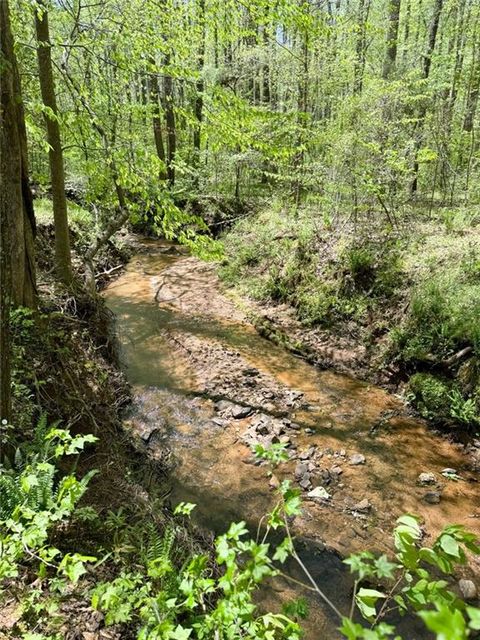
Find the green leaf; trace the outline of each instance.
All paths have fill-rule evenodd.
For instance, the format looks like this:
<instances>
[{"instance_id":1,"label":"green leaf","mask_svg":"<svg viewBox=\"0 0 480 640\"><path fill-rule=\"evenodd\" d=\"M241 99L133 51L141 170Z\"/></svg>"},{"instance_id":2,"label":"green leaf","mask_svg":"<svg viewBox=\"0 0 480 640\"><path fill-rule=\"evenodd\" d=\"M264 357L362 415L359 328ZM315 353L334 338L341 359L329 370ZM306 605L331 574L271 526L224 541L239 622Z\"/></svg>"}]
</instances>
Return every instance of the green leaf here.
<instances>
[{"instance_id":1,"label":"green leaf","mask_svg":"<svg viewBox=\"0 0 480 640\"><path fill-rule=\"evenodd\" d=\"M435 632L437 640L465 640L467 636L466 624L462 614L459 610L453 610L445 605L436 603L436 610L428 611L419 611L418 614L423 620L429 630Z\"/></svg>"},{"instance_id":2,"label":"green leaf","mask_svg":"<svg viewBox=\"0 0 480 640\"><path fill-rule=\"evenodd\" d=\"M378 599L383 599L387 597L384 593L374 589L360 588L356 595L356 602L363 616L370 621L376 616L376 610L375 606Z\"/></svg>"},{"instance_id":3,"label":"green leaf","mask_svg":"<svg viewBox=\"0 0 480 640\"><path fill-rule=\"evenodd\" d=\"M190 515L197 505L193 503L180 502L176 507L174 510L174 515L183 515L190 516Z\"/></svg>"},{"instance_id":4,"label":"green leaf","mask_svg":"<svg viewBox=\"0 0 480 640\"><path fill-rule=\"evenodd\" d=\"M293 549L293 546L290 538L286 537L277 547L273 556L273 561L279 561L282 563L284 563L286 559L290 556Z\"/></svg>"},{"instance_id":5,"label":"green leaf","mask_svg":"<svg viewBox=\"0 0 480 640\"><path fill-rule=\"evenodd\" d=\"M362 637L363 631L363 627L359 624L355 623L349 619L345 617L342 621L342 625L339 630L347 640L356 640Z\"/></svg>"},{"instance_id":6,"label":"green leaf","mask_svg":"<svg viewBox=\"0 0 480 640\"><path fill-rule=\"evenodd\" d=\"M186 629L181 626L182 625L177 625L177 626L174 631L170 633L168 637L172 639L173 640L186 640L190 637L192 630L193 629Z\"/></svg>"},{"instance_id":7,"label":"green leaf","mask_svg":"<svg viewBox=\"0 0 480 640\"><path fill-rule=\"evenodd\" d=\"M393 563L389 561L386 555L382 555L376 559L374 563L376 568L376 573L379 578L394 578L394 571L398 568L398 564Z\"/></svg>"},{"instance_id":8,"label":"green leaf","mask_svg":"<svg viewBox=\"0 0 480 640\"><path fill-rule=\"evenodd\" d=\"M248 531L244 521L237 523L233 523L231 524L227 533L227 538L231 540L239 540L241 536L245 535Z\"/></svg>"},{"instance_id":9,"label":"green leaf","mask_svg":"<svg viewBox=\"0 0 480 640\"><path fill-rule=\"evenodd\" d=\"M480 609L468 606L467 605L466 609L469 619L469 628L473 630L480 630Z\"/></svg>"},{"instance_id":10,"label":"green leaf","mask_svg":"<svg viewBox=\"0 0 480 640\"><path fill-rule=\"evenodd\" d=\"M458 542L452 536L448 535L442 535L439 542L442 549L448 554L457 558L460 558L460 548Z\"/></svg>"}]
</instances>

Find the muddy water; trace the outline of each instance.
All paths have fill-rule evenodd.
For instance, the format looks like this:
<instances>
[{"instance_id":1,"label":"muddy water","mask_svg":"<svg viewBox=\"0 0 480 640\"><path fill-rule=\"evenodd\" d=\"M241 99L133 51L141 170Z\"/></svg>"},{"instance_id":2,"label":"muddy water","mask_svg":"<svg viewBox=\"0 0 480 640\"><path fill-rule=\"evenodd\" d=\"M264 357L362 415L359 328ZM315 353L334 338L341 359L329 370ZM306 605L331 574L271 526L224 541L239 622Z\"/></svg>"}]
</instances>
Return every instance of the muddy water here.
<instances>
[{"instance_id":1,"label":"muddy water","mask_svg":"<svg viewBox=\"0 0 480 640\"><path fill-rule=\"evenodd\" d=\"M332 373L320 371L258 336L238 306L221 289L213 268L165 243L146 241L130 263L125 273L105 291L106 303L116 315L125 369L134 389L134 403L126 424L141 442L146 454L171 466L172 503L185 499L197 503L197 522L219 533L229 521L243 519L254 526L273 502L265 467L254 466L244 435L258 419L292 420L296 430L288 430L293 458L277 476L293 478L299 454L314 446L312 482L324 485L332 496L326 503L306 501L304 511L294 524L296 534L309 542L301 553L318 581L341 610L347 611L351 581L338 556L366 548L383 551L389 550L389 533L397 516L407 511L422 515L428 537L436 534L448 522L462 523L479 532L480 502L476 474L471 470L461 449L428 431L424 425L405 416L400 402L380 389ZM306 638L336 638L336 620L319 604L311 616ZM284 581L277 581L265 596L268 606L299 595L299 589ZM427 504L425 494L433 489L417 484L420 472L434 472L441 495L440 504ZM447 467L456 469L463 480L456 482L444 478L440 472ZM246 417L232 418L229 402L245 409ZM350 465L352 455L363 454L365 464ZM354 507L364 499L370 504L364 513ZM324 481L331 468L338 470Z\"/></svg>"}]
</instances>

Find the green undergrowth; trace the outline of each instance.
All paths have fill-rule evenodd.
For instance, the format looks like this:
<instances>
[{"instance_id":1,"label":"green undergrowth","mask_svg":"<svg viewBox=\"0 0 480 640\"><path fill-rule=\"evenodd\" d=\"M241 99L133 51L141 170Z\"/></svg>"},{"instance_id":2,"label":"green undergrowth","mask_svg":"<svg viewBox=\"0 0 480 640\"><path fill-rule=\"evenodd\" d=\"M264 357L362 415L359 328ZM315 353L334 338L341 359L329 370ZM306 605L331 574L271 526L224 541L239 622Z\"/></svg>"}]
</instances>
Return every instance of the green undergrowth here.
<instances>
[{"instance_id":1,"label":"green undergrowth","mask_svg":"<svg viewBox=\"0 0 480 640\"><path fill-rule=\"evenodd\" d=\"M398 519L394 534L394 553L390 556L363 551L344 560L354 577L352 602L349 611L342 612L324 593L298 557L290 526L302 509L299 491L284 480L278 490L274 507L264 518L266 530L252 537L244 522L225 523L225 533L217 537L211 549L196 545L188 518L196 505L181 503L169 514L155 503L145 504L143 510L131 504L102 513L87 502L94 470L80 475L76 462L86 451L90 457L99 440L91 435L75 435L41 418L30 442L15 443L16 428L3 422L0 434L4 446L0 460L0 603L3 607L0 632L5 640L58 640L91 628L100 637L110 636L142 640L240 640L246 638L270 640L301 640L301 620L309 613L304 600L288 602L282 612L261 612L255 603L255 593L266 579L284 574L283 567L288 558L298 561L311 588L321 602L331 610L342 636L348 640L402 640L390 615L418 617L437 640L468 640L480 629L480 610L460 598L452 587L454 570L467 563L469 554L479 555L480 549L473 535L460 526L447 526L431 546L422 546L423 533L418 519L408 514ZM269 462L273 468L288 456L280 444L269 449L257 448L256 455ZM273 546L268 539L273 532L284 536L282 541Z\"/></svg>"},{"instance_id":2,"label":"green undergrowth","mask_svg":"<svg viewBox=\"0 0 480 640\"><path fill-rule=\"evenodd\" d=\"M102 302L86 296L82 298L51 298L45 301L45 307L37 312L22 308L13 311L11 317L13 410L18 417L19 425L22 431L28 430L32 422L41 411L81 430L99 431L101 423L113 425L117 423L119 410L128 400L128 388L123 378L112 363L114 351L110 325L111 319Z\"/></svg>"},{"instance_id":3,"label":"green undergrowth","mask_svg":"<svg viewBox=\"0 0 480 640\"><path fill-rule=\"evenodd\" d=\"M383 237L362 239L344 238L340 241L329 233L323 223L313 218L310 211L302 211L296 216L282 209L269 209L253 219L242 220L225 238L227 260L221 270L222 277L229 284L240 284L242 291L260 301L287 302L296 308L299 318L307 325L333 326L336 322L354 319L360 323L366 322L369 309L394 293L397 280L400 276L402 267L397 243Z\"/></svg>"},{"instance_id":4,"label":"green undergrowth","mask_svg":"<svg viewBox=\"0 0 480 640\"><path fill-rule=\"evenodd\" d=\"M242 294L266 304L286 303L295 309L296 315L307 331L312 328L345 338L364 347L371 364L372 377L378 376L388 366L395 367L397 384L418 373L428 373L428 378L416 377L411 380L409 398L422 415L440 424L457 425L476 431L480 418L478 359L480 344L480 214L476 209L467 212L461 208L450 210L440 208L429 213L421 209L411 211L402 227L393 226L379 215L375 219L344 217L332 220L318 209L309 206L294 212L290 206L274 203L257 215L241 221L224 238L226 258L219 272L227 285L236 286ZM437 391L431 390L434 379Z\"/></svg>"},{"instance_id":5,"label":"green undergrowth","mask_svg":"<svg viewBox=\"0 0 480 640\"><path fill-rule=\"evenodd\" d=\"M70 226L79 229L87 229L94 221L94 216L89 210L72 201L68 201L68 217ZM34 204L36 221L40 225L47 225L53 223L53 202L49 198L44 197L35 199Z\"/></svg>"}]
</instances>

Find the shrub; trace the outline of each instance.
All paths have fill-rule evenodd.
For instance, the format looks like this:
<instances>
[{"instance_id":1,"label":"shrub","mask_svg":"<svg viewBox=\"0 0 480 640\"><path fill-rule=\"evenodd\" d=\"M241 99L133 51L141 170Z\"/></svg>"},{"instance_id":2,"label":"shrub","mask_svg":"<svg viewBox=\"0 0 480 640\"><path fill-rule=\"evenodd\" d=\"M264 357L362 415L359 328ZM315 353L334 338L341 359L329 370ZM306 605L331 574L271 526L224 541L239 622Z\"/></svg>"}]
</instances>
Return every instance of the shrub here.
<instances>
[{"instance_id":1,"label":"shrub","mask_svg":"<svg viewBox=\"0 0 480 640\"><path fill-rule=\"evenodd\" d=\"M427 280L417 287L413 295L408 318L397 339L397 344L404 360L431 360L433 356L440 361L464 346L471 345L476 353L480 353L480 285L467 284L452 276L441 275Z\"/></svg>"},{"instance_id":2,"label":"shrub","mask_svg":"<svg viewBox=\"0 0 480 640\"><path fill-rule=\"evenodd\" d=\"M374 240L365 240L359 244L358 239L348 246L339 256L339 261L344 295L352 291L367 293L373 298L392 296L399 286L402 275L402 263L399 248L396 244L383 238L378 238Z\"/></svg>"},{"instance_id":3,"label":"shrub","mask_svg":"<svg viewBox=\"0 0 480 640\"><path fill-rule=\"evenodd\" d=\"M412 376L409 381L409 385L410 399L419 412L422 417L430 420L443 421L448 420L450 416L450 406L449 395L451 391L450 384L431 374L417 373Z\"/></svg>"},{"instance_id":4,"label":"shrub","mask_svg":"<svg viewBox=\"0 0 480 640\"><path fill-rule=\"evenodd\" d=\"M410 400L424 418L440 423L453 423L472 428L477 428L480 423L480 415L475 396L465 396L461 391L456 381L442 379L431 374L417 373L410 378L409 383Z\"/></svg>"}]
</instances>

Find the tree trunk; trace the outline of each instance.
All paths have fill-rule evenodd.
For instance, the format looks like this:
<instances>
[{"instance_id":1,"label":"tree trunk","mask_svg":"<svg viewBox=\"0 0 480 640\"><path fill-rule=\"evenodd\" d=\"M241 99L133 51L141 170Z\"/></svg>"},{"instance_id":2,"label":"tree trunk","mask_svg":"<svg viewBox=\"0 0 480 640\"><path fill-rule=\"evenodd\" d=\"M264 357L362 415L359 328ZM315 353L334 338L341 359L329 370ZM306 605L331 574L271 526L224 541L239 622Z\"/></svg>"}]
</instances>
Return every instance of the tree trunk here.
<instances>
[{"instance_id":1,"label":"tree trunk","mask_svg":"<svg viewBox=\"0 0 480 640\"><path fill-rule=\"evenodd\" d=\"M434 11L430 24L428 34L428 38L427 51L423 59L423 75L424 79L428 79L430 72L432 56L435 48L440 18L444 0L435 0Z\"/></svg>"},{"instance_id":2,"label":"tree trunk","mask_svg":"<svg viewBox=\"0 0 480 640\"><path fill-rule=\"evenodd\" d=\"M167 174L166 170L167 164L165 152L165 148L163 138L161 113L160 108L160 95L157 75L154 72L150 77L150 98L152 106L152 119L154 138L157 155L162 164L162 167L159 172L159 180L164 182L167 178Z\"/></svg>"},{"instance_id":3,"label":"tree trunk","mask_svg":"<svg viewBox=\"0 0 480 640\"><path fill-rule=\"evenodd\" d=\"M406 0L406 8L404 22L404 31L402 51L402 64L405 65L407 58L408 51L409 45L410 25L411 15L411 0Z\"/></svg>"},{"instance_id":4,"label":"tree trunk","mask_svg":"<svg viewBox=\"0 0 480 640\"><path fill-rule=\"evenodd\" d=\"M45 118L49 148L49 159L51 179L55 234L55 259L58 278L67 285L72 282L72 270L65 187L64 166L54 82L52 67L48 17L48 0L40 0L38 8L35 13L35 25L37 41L37 54L41 92L43 103L46 108Z\"/></svg>"},{"instance_id":5,"label":"tree trunk","mask_svg":"<svg viewBox=\"0 0 480 640\"><path fill-rule=\"evenodd\" d=\"M397 51L398 40L399 20L401 4L401 0L390 0L389 11L389 24L388 29L386 54L383 67L383 78L388 79L395 70Z\"/></svg>"},{"instance_id":6,"label":"tree trunk","mask_svg":"<svg viewBox=\"0 0 480 640\"><path fill-rule=\"evenodd\" d=\"M36 299L36 288L33 246L35 222L32 204L32 197L28 180L28 170L26 148L26 133L19 77L14 50L9 18L8 0L1 0L0 5L0 38L2 62L0 84L1 95L0 130L0 268L0 419L10 419L11 400L9 318L10 307L19 306L35 307Z\"/></svg>"},{"instance_id":7,"label":"tree trunk","mask_svg":"<svg viewBox=\"0 0 480 640\"><path fill-rule=\"evenodd\" d=\"M422 76L424 80L428 80L430 74L432 57L435 47L439 24L444 0L435 0L434 10L428 32L428 37L427 50L423 58ZM413 170L414 176L410 188L411 193L414 194L418 191L418 174L419 170L418 153L421 147L425 117L427 112L427 105L421 107L418 117L417 124L417 140L415 146L415 154Z\"/></svg>"},{"instance_id":8,"label":"tree trunk","mask_svg":"<svg viewBox=\"0 0 480 640\"><path fill-rule=\"evenodd\" d=\"M468 90L465 113L463 124L464 131L471 133L473 128L480 92L480 38L479 38L476 45L476 55L473 61L472 68Z\"/></svg>"},{"instance_id":9,"label":"tree trunk","mask_svg":"<svg viewBox=\"0 0 480 640\"><path fill-rule=\"evenodd\" d=\"M360 0L359 11L358 10L357 36L355 50L354 75L354 94L361 94L363 87L363 80L366 57L367 42L366 39L366 28L370 6L370 0Z\"/></svg>"},{"instance_id":10,"label":"tree trunk","mask_svg":"<svg viewBox=\"0 0 480 640\"><path fill-rule=\"evenodd\" d=\"M165 115L167 132L167 175L169 184L172 188L175 183L175 167L174 165L176 153L176 127L174 107L173 84L173 78L168 73L168 68L170 61L170 55L165 56L165 66L167 69L167 74L164 79L164 93L163 98Z\"/></svg>"},{"instance_id":11,"label":"tree trunk","mask_svg":"<svg viewBox=\"0 0 480 640\"><path fill-rule=\"evenodd\" d=\"M196 83L196 93L194 109L196 122L194 127L193 136L194 166L198 167L200 162L201 144L201 136L203 112L203 107L204 81L203 76L205 52L205 0L199 0L199 17L201 32L198 54L198 67L199 77ZM195 176L195 187L199 182L198 175Z\"/></svg>"}]
</instances>

